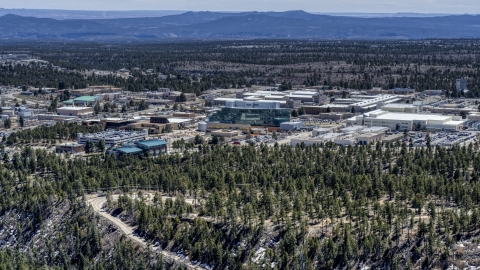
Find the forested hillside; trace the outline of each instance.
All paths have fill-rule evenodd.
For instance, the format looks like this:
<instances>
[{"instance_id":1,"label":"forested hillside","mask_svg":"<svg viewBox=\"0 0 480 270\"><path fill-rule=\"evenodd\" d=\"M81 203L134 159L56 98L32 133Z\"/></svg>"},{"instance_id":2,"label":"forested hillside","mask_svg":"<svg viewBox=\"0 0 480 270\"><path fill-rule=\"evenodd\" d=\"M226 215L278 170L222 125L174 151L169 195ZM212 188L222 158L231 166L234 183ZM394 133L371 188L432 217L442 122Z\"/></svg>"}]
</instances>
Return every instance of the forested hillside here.
<instances>
[{"instance_id":1,"label":"forested hillside","mask_svg":"<svg viewBox=\"0 0 480 270\"><path fill-rule=\"evenodd\" d=\"M256 85L274 86L281 83L287 89L296 85L337 87L347 89L359 89L409 87L421 92L425 90L445 90L448 96L456 96L455 79L467 77L469 81L467 97L476 97L480 96L479 53L480 42L476 40L373 41L308 41L268 40L266 41L231 41L168 43L158 44L113 44L71 43L5 44L0 47L0 51L30 51L33 56L49 61L51 65L43 67L39 65L21 66L10 65L0 66L0 84L20 86L71 88L83 88L89 85L107 84L131 91L155 90L160 87L166 87L180 91L201 94L205 91L216 88L241 88ZM105 70L115 72L124 68L130 71L131 77L122 77L114 73L105 76L93 74L93 70ZM52 67L59 66L68 70L63 72Z\"/></svg>"},{"instance_id":2,"label":"forested hillside","mask_svg":"<svg viewBox=\"0 0 480 270\"><path fill-rule=\"evenodd\" d=\"M198 151L166 156L117 159L110 156L92 156L87 159L70 159L27 147L11 157L5 156L0 167L0 202L2 247L1 264L7 270L13 262L36 268L41 266L74 269L131 269L152 268L158 260L144 250L136 250L137 258L131 258L135 247L124 241L108 242L112 228L97 225L102 223L83 202L82 196L91 191L108 190L106 208L139 227L139 233L167 250L183 253L193 260L209 264L217 269L253 269L261 267L279 269L309 269L356 268L367 265L373 268L443 268L449 265L477 265L475 250L461 249L457 243L477 242L480 225L479 205L480 201L480 158L477 145L450 148L434 147L409 149L405 144L379 144L372 146L339 146L332 144L310 147L268 146L219 146L197 145ZM34 140L22 131L15 136L25 143ZM116 200L111 199L114 190L126 192ZM147 195L146 190L159 192L153 196ZM162 194L174 199L161 200ZM20 146L19 141L7 143ZM23 217L10 219L14 214ZM123 268L120 264L131 265Z\"/></svg>"}]
</instances>

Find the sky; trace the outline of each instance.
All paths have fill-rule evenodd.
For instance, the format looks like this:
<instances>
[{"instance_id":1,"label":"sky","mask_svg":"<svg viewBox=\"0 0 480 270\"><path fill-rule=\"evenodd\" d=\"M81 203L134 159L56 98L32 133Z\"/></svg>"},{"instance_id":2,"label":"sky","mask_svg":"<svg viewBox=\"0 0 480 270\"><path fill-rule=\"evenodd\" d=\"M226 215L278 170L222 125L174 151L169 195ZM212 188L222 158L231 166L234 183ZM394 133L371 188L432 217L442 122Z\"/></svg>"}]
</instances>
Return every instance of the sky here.
<instances>
[{"instance_id":1,"label":"sky","mask_svg":"<svg viewBox=\"0 0 480 270\"><path fill-rule=\"evenodd\" d=\"M473 14L480 14L480 0L240 0L128 0L17 0L0 0L0 8L50 9L85 10L174 10L197 11L270 11L303 10L310 12L341 13L345 12L368 13L392 13L401 12L462 14L466 13Z\"/></svg>"}]
</instances>

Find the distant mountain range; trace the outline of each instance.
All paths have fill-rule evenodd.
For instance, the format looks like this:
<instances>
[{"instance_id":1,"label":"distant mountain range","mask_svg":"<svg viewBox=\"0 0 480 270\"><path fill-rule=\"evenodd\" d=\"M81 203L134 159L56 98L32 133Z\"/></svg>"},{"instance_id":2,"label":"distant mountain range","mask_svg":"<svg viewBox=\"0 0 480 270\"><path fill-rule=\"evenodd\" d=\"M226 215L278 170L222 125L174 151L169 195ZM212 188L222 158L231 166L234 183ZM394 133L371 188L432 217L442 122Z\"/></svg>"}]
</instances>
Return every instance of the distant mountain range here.
<instances>
[{"instance_id":1,"label":"distant mountain range","mask_svg":"<svg viewBox=\"0 0 480 270\"><path fill-rule=\"evenodd\" d=\"M8 9L0 8L0 17L9 14L18 15L27 17L48 18L61 20L68 19L108 19L129 18L158 17L181 14L187 11L175 10L119 10L115 11L85 10L69 10L47 9ZM422 13L356 13L352 12L342 13L327 13L311 12L312 14L316 14L336 16L343 16L372 18L375 17L433 17L453 15L454 14ZM236 13L234 12L222 12L225 13Z\"/></svg>"},{"instance_id":2,"label":"distant mountain range","mask_svg":"<svg viewBox=\"0 0 480 270\"><path fill-rule=\"evenodd\" d=\"M113 19L68 19L60 20L48 18L25 17L10 14L0 17L0 39L7 40L59 40L132 41L180 39L296 39L349 39L353 40L366 39L372 40L387 39L455 38L480 38L480 15L457 15L424 17L418 16L406 17L402 16L378 17L369 17L337 16L313 14L302 11L288 11L286 12L242 12L238 13L220 12L187 12L180 14L152 17L119 18Z\"/></svg>"},{"instance_id":3,"label":"distant mountain range","mask_svg":"<svg viewBox=\"0 0 480 270\"><path fill-rule=\"evenodd\" d=\"M68 19L110 19L127 18L150 17L159 17L184 13L187 11L173 10L145 10L123 11L106 11L84 10L67 10L45 9L6 9L0 8L0 16L11 14L29 17L45 18L49 18L61 20Z\"/></svg>"}]
</instances>

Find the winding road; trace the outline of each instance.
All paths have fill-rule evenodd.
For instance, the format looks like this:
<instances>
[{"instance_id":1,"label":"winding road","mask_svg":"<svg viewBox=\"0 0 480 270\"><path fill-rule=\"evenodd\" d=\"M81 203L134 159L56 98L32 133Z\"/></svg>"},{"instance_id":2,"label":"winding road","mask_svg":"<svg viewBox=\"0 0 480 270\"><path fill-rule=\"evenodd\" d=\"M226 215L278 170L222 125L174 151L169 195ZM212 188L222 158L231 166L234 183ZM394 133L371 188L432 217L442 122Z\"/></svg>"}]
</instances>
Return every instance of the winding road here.
<instances>
[{"instance_id":1,"label":"winding road","mask_svg":"<svg viewBox=\"0 0 480 270\"><path fill-rule=\"evenodd\" d=\"M117 227L126 234L129 238L147 248L149 245L146 240L138 236L133 234L136 228L129 225L125 223L120 219L109 214L109 213L102 209L103 206L106 202L106 197L99 195L92 195L87 197L87 203L91 205L94 211L113 223ZM151 249L162 254L164 258L168 261L174 261L185 266L189 269L205 269L205 268L195 265L187 258L180 258L177 254L163 250L159 247L151 245L150 246ZM119 197L114 195L114 199Z\"/></svg>"}]
</instances>

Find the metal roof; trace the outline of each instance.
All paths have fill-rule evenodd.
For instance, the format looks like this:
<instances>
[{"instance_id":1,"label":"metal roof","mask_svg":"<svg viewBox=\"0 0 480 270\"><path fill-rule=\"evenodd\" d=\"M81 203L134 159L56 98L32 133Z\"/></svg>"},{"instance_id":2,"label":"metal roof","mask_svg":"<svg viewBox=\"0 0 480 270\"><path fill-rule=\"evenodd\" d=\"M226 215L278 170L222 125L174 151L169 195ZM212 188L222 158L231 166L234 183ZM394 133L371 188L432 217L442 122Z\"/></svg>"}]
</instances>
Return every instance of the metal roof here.
<instances>
[{"instance_id":1,"label":"metal roof","mask_svg":"<svg viewBox=\"0 0 480 270\"><path fill-rule=\"evenodd\" d=\"M112 150L117 151L126 154L136 153L143 152L143 150L137 147L127 146L123 147L115 148Z\"/></svg>"},{"instance_id":2,"label":"metal roof","mask_svg":"<svg viewBox=\"0 0 480 270\"><path fill-rule=\"evenodd\" d=\"M93 96L80 96L82 97L78 97L73 100L75 101L95 101L97 97Z\"/></svg>"},{"instance_id":3,"label":"metal roof","mask_svg":"<svg viewBox=\"0 0 480 270\"><path fill-rule=\"evenodd\" d=\"M162 140L145 140L143 141L139 141L135 143L138 145L139 145L147 147L151 147L164 145L169 144L166 141Z\"/></svg>"}]
</instances>

